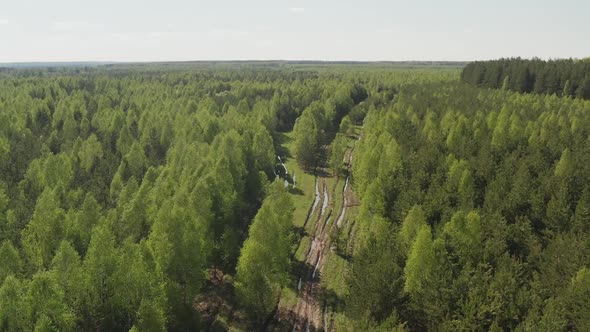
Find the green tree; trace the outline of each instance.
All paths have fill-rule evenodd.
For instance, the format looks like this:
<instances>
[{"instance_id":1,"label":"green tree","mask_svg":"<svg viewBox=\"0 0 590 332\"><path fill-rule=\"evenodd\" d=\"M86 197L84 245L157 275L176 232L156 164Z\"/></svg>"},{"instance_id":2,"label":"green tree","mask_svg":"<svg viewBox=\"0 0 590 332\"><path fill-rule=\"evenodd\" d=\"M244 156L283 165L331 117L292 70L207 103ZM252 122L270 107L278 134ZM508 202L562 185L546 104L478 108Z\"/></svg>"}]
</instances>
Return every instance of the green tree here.
<instances>
[{"instance_id":1,"label":"green tree","mask_svg":"<svg viewBox=\"0 0 590 332\"><path fill-rule=\"evenodd\" d=\"M271 175L271 171L274 164L275 158L275 154L272 137L268 133L264 128L258 128L254 135L252 147L252 151L255 164L254 166L256 170L264 171L267 175Z\"/></svg>"},{"instance_id":2,"label":"green tree","mask_svg":"<svg viewBox=\"0 0 590 332\"><path fill-rule=\"evenodd\" d=\"M240 301L259 325L275 306L282 288L286 285L292 241L291 235L293 212L293 203L287 193L281 187L277 182L271 187L267 197L255 217L249 230L249 235L243 246L237 266L236 281L236 291Z\"/></svg>"},{"instance_id":3,"label":"green tree","mask_svg":"<svg viewBox=\"0 0 590 332\"><path fill-rule=\"evenodd\" d=\"M70 219L70 223L67 227L66 231L67 237L73 244L78 252L84 254L90 241L90 236L92 232L92 228L99 222L101 215L101 207L92 194L87 193L79 210Z\"/></svg>"},{"instance_id":4,"label":"green tree","mask_svg":"<svg viewBox=\"0 0 590 332\"><path fill-rule=\"evenodd\" d=\"M83 144L81 149L78 153L78 157L80 160L80 165L86 172L90 172L90 171L96 162L100 161L103 156L103 151L102 146L95 135L93 133Z\"/></svg>"},{"instance_id":5,"label":"green tree","mask_svg":"<svg viewBox=\"0 0 590 332\"><path fill-rule=\"evenodd\" d=\"M148 162L143 149L138 142L134 142L131 147L128 153L125 155L124 160L128 168L129 174L131 176L133 176L137 179L141 179L145 171L147 170Z\"/></svg>"},{"instance_id":6,"label":"green tree","mask_svg":"<svg viewBox=\"0 0 590 332\"><path fill-rule=\"evenodd\" d=\"M577 203L574 215L573 224L575 229L582 232L586 233L590 228L590 192L589 188L585 188L583 191L579 200Z\"/></svg>"},{"instance_id":7,"label":"green tree","mask_svg":"<svg viewBox=\"0 0 590 332\"><path fill-rule=\"evenodd\" d=\"M444 225L443 232L448 238L448 243L453 249L461 262L465 265L469 263L476 265L479 260L480 249L482 236L481 235L480 216L474 211L469 212L466 216L463 211L458 211L453 216L449 222Z\"/></svg>"},{"instance_id":8,"label":"green tree","mask_svg":"<svg viewBox=\"0 0 590 332\"><path fill-rule=\"evenodd\" d=\"M118 268L114 276L117 291L112 301L115 304L120 308L123 319L127 324L126 329L131 328L130 324L134 324L143 331L165 331L168 317L167 316L166 299L164 295L165 284L150 267L142 245L133 243L126 240L121 249L121 266L126 268Z\"/></svg>"},{"instance_id":9,"label":"green tree","mask_svg":"<svg viewBox=\"0 0 590 332\"><path fill-rule=\"evenodd\" d=\"M576 96L579 98L588 99L590 99L590 75L587 75L581 83L578 88L576 92Z\"/></svg>"},{"instance_id":10,"label":"green tree","mask_svg":"<svg viewBox=\"0 0 590 332\"><path fill-rule=\"evenodd\" d=\"M590 310L590 270L584 267L580 269L572 279L567 290L567 297L565 301L566 315L568 323L568 327L574 330L583 331L590 329L590 317L587 315Z\"/></svg>"},{"instance_id":11,"label":"green tree","mask_svg":"<svg viewBox=\"0 0 590 332\"><path fill-rule=\"evenodd\" d=\"M144 300L141 304L138 311L138 321L130 331L144 331L149 332L166 331L166 316L164 311L155 303L149 300Z\"/></svg>"},{"instance_id":12,"label":"green tree","mask_svg":"<svg viewBox=\"0 0 590 332\"><path fill-rule=\"evenodd\" d=\"M426 217L422 208L420 205L416 205L409 211L407 215L403 221L398 235L399 249L406 255L408 255L412 246L413 245L418 232L423 226L427 226Z\"/></svg>"},{"instance_id":13,"label":"green tree","mask_svg":"<svg viewBox=\"0 0 590 332\"><path fill-rule=\"evenodd\" d=\"M560 159L556 165L554 174L559 177L566 177L570 175L573 171L573 163L572 159L571 152L570 150L566 148L563 152Z\"/></svg>"},{"instance_id":14,"label":"green tree","mask_svg":"<svg viewBox=\"0 0 590 332\"><path fill-rule=\"evenodd\" d=\"M52 261L50 271L52 278L57 282L59 289L63 290L64 301L69 308L71 308L76 316L80 317L85 314L83 303L84 286L83 282L84 272L81 267L81 260L79 255L68 241L62 241Z\"/></svg>"},{"instance_id":15,"label":"green tree","mask_svg":"<svg viewBox=\"0 0 590 332\"><path fill-rule=\"evenodd\" d=\"M330 165L335 175L342 175L344 170L342 165L348 161L344 161L345 155L347 148L347 139L341 134L337 134L331 145Z\"/></svg>"},{"instance_id":16,"label":"green tree","mask_svg":"<svg viewBox=\"0 0 590 332\"><path fill-rule=\"evenodd\" d=\"M22 233L23 248L30 262L35 268L39 269L44 267L47 268L59 244L64 232L64 227L63 223L64 217L64 210L60 207L60 203L57 194L57 190L53 190L46 188L41 195L38 201L32 218Z\"/></svg>"},{"instance_id":17,"label":"green tree","mask_svg":"<svg viewBox=\"0 0 590 332\"><path fill-rule=\"evenodd\" d=\"M351 135L353 132L354 128L349 116L344 116L346 117L343 117L339 127L339 132L345 135Z\"/></svg>"},{"instance_id":18,"label":"green tree","mask_svg":"<svg viewBox=\"0 0 590 332\"><path fill-rule=\"evenodd\" d=\"M503 81L501 89L504 90L508 90L509 88L509 84L510 80L509 76L506 76Z\"/></svg>"},{"instance_id":19,"label":"green tree","mask_svg":"<svg viewBox=\"0 0 590 332\"><path fill-rule=\"evenodd\" d=\"M74 331L76 318L72 311L64 301L64 293L49 272L38 272L33 277L28 287L27 293L25 297L27 320L33 326L35 331L49 331L53 330L66 331Z\"/></svg>"},{"instance_id":20,"label":"green tree","mask_svg":"<svg viewBox=\"0 0 590 332\"><path fill-rule=\"evenodd\" d=\"M4 280L2 285L0 288L0 328L5 331L24 331L27 327L27 319L25 298L26 288L26 283L19 280L11 275Z\"/></svg>"},{"instance_id":21,"label":"green tree","mask_svg":"<svg viewBox=\"0 0 590 332\"><path fill-rule=\"evenodd\" d=\"M575 96L574 95L574 90L572 85L569 79L568 80L567 79L563 88L562 96L567 97Z\"/></svg>"},{"instance_id":22,"label":"green tree","mask_svg":"<svg viewBox=\"0 0 590 332\"><path fill-rule=\"evenodd\" d=\"M22 264L20 256L18 251L13 245L10 240L5 240L0 247L0 285L3 283L7 276L11 275L15 276L19 276L22 271Z\"/></svg>"},{"instance_id":23,"label":"green tree","mask_svg":"<svg viewBox=\"0 0 590 332\"><path fill-rule=\"evenodd\" d=\"M317 166L320 158L319 156L321 143L319 126L313 116L305 112L297 120L293 132L295 143L295 155L298 162L300 164L307 169L312 169Z\"/></svg>"},{"instance_id":24,"label":"green tree","mask_svg":"<svg viewBox=\"0 0 590 332\"><path fill-rule=\"evenodd\" d=\"M422 225L418 230L416 237L413 243L404 269L405 281L404 290L412 297L418 296L429 287L428 281L432 276L432 271L435 260L431 230L428 225Z\"/></svg>"},{"instance_id":25,"label":"green tree","mask_svg":"<svg viewBox=\"0 0 590 332\"><path fill-rule=\"evenodd\" d=\"M117 271L120 267L120 255L115 246L115 241L114 236L108 227L99 224L93 228L90 244L82 265L84 273L83 285L86 291L83 299L85 314L82 324L85 328L90 328L93 326L101 326L108 329L113 329L116 325L116 319L121 313L112 301L117 293L118 285L115 277Z\"/></svg>"},{"instance_id":26,"label":"green tree","mask_svg":"<svg viewBox=\"0 0 590 332\"><path fill-rule=\"evenodd\" d=\"M387 229L387 224L383 223L380 228L367 242L366 246L361 249L357 255L350 271L346 277L349 293L346 299L346 315L358 321L368 320L381 324L397 309L401 309L405 302L403 270L401 266L403 259L399 254L399 249L392 232Z\"/></svg>"},{"instance_id":27,"label":"green tree","mask_svg":"<svg viewBox=\"0 0 590 332\"><path fill-rule=\"evenodd\" d=\"M192 209L196 204L190 201L188 194L183 190L179 190L172 199L165 201L161 208L148 239L147 244L155 265L155 271L165 283L166 295L168 299L170 308L170 317L169 328L195 328L197 323L197 317L192 305L194 297L200 290L205 280L205 267L208 257L207 243L203 238L208 232L202 216Z\"/></svg>"}]
</instances>

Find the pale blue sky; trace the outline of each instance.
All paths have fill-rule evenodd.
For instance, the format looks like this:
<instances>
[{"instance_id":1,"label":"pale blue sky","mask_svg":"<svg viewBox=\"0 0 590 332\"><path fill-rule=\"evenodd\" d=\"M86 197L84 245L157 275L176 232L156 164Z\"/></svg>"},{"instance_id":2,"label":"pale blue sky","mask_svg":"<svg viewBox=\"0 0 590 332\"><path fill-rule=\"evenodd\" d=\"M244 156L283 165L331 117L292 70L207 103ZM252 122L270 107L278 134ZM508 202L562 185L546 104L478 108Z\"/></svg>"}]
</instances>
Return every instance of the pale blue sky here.
<instances>
[{"instance_id":1,"label":"pale blue sky","mask_svg":"<svg viewBox=\"0 0 590 332\"><path fill-rule=\"evenodd\" d=\"M269 0L243 1L219 0L214 1L180 0L153 1L147 0L106 0L94 1L72 0L2 0L0 7L0 62L49 61L151 61L277 59L302 60L460 60L486 59L511 56L553 58L590 56L590 0L532 1L502 0L476 1L458 0L436 1L420 0L416 1L380 0L347 1Z\"/></svg>"}]
</instances>

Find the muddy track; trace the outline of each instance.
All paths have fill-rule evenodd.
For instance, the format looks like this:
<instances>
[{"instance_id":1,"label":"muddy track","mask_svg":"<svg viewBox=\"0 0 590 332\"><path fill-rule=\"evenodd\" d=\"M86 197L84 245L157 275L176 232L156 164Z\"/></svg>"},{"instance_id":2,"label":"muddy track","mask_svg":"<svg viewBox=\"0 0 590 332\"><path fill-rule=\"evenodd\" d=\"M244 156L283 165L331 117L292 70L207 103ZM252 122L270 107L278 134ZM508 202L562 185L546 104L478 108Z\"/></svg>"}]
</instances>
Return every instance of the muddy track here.
<instances>
[{"instance_id":1,"label":"muddy track","mask_svg":"<svg viewBox=\"0 0 590 332\"><path fill-rule=\"evenodd\" d=\"M293 330L298 331L316 330L322 326L322 306L318 299L317 295L320 290L319 280L318 278L325 250L328 245L329 222L332 216L332 209L330 206L331 199L328 188L327 181L323 178L318 178L317 182L321 184L322 190L321 199L321 211L317 217L311 237L312 241L302 269L298 284L298 294L297 303L293 311Z\"/></svg>"},{"instance_id":2,"label":"muddy track","mask_svg":"<svg viewBox=\"0 0 590 332\"><path fill-rule=\"evenodd\" d=\"M293 308L278 308L274 315L274 322L267 326L269 330L286 329L288 325L292 331L299 331L330 330L331 324L328 305L321 298L322 290L320 284L321 272L331 251L330 235L335 227L340 228L342 223L345 219L347 209L354 200L348 174L342 192L337 192L328 188L328 183L324 177L315 177L315 197L304 222L304 229L308 229L311 221L313 229L309 234L311 241L310 246L297 279L297 302ZM350 174L352 165L354 146L344 156L344 161ZM341 205L338 211L334 211L334 199L335 195L342 195ZM300 240L298 247L302 244Z\"/></svg>"},{"instance_id":3,"label":"muddy track","mask_svg":"<svg viewBox=\"0 0 590 332\"><path fill-rule=\"evenodd\" d=\"M318 271L318 266L321 261L320 256L326 243L321 236L325 231L325 226L331 217L332 211L328 207L330 199L325 178L315 177L315 197L306 217L303 227L305 230L310 222L315 219L314 231L310 236L312 241L298 279L297 290L298 294L297 303L292 312L288 313L281 312L281 308L275 311L273 321L267 325L267 330L275 330L284 324L276 324L286 317L293 323L293 330L297 331L310 330L311 322L307 317L313 316L316 310L315 295L319 291L314 289L315 286L313 280ZM319 214L314 213L321 205L321 210ZM300 240L298 247L302 244ZM291 258L294 259L294 252Z\"/></svg>"},{"instance_id":4,"label":"muddy track","mask_svg":"<svg viewBox=\"0 0 590 332\"><path fill-rule=\"evenodd\" d=\"M314 201L314 207L321 206L321 210L315 224L312 240L298 283L298 297L293 316L293 331L329 330L331 324L328 314L328 305L320 300L321 289L319 278L320 274L330 252L330 235L334 226L340 228L346 214L346 210L352 199L352 189L348 175L345 180L345 184L341 193L342 201L339 211L333 211L333 197L336 193L328 190L326 179L322 178L316 178L316 201ZM345 158L349 175L351 170L354 146L352 147ZM320 181L324 190L317 202L319 190L317 185Z\"/></svg>"}]
</instances>

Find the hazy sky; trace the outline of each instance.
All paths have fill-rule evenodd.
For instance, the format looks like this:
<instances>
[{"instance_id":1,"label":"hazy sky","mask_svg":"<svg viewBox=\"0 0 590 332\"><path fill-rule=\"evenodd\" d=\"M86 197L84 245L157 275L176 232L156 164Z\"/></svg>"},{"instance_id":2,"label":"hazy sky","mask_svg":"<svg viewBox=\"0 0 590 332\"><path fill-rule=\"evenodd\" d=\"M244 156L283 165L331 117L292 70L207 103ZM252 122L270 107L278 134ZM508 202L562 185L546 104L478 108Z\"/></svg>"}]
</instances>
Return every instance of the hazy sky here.
<instances>
[{"instance_id":1,"label":"hazy sky","mask_svg":"<svg viewBox=\"0 0 590 332\"><path fill-rule=\"evenodd\" d=\"M96 1L74 0L2 0L0 7L0 62L43 61L149 61L257 59L326 60L468 60L516 56L527 57L538 56L542 58L590 57L590 0L491 0L485 1L469 0L408 0L314 1L300 0L210 1L188 0L104 0Z\"/></svg>"}]
</instances>

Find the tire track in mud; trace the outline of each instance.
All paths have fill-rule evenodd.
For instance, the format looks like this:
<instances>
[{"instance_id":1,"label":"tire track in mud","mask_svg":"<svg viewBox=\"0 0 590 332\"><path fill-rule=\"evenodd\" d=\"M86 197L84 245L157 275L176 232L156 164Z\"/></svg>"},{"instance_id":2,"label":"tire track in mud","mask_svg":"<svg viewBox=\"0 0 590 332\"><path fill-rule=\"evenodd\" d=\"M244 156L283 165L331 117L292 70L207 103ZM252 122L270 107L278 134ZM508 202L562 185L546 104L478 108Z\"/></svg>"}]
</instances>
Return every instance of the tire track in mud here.
<instances>
[{"instance_id":1,"label":"tire track in mud","mask_svg":"<svg viewBox=\"0 0 590 332\"><path fill-rule=\"evenodd\" d=\"M331 240L330 235L335 227L340 228L345 218L352 194L352 187L349 183L353 157L354 144L348 151L348 155L343 158L348 170L343 190L337 193L334 188L331 192L328 187L327 179L319 176L315 177L315 197L306 217L303 228L307 229L310 221L314 221L313 230L310 234L311 242L298 278L297 287L297 301L293 309L278 308L274 316L274 328L281 326L285 329L284 320L292 324L292 331L329 330L331 325L331 319L329 315L329 305L321 301L320 296L322 291L319 280L323 268L331 251ZM342 194L342 202L337 212L334 209L334 195ZM300 240L298 249L302 244Z\"/></svg>"},{"instance_id":2,"label":"tire track in mud","mask_svg":"<svg viewBox=\"0 0 590 332\"><path fill-rule=\"evenodd\" d=\"M294 316L293 331L305 331L322 329L328 331L330 327L329 308L328 303L320 303L320 298L321 288L317 277L319 272L320 274L327 257L330 253L330 234L335 224L339 229L346 214L346 209L349 203L349 197L352 197L352 189L350 185L350 176L352 164L354 145L348 152L347 174L342 192L342 203L337 215L332 207L326 215L331 200L330 193L328 189L326 179L322 178L323 188L323 194L321 197L322 209L319 217L315 225L314 234L310 248L307 256L298 287L298 300L294 312ZM337 216L336 222L329 223L334 216ZM316 198L319 191L316 184Z\"/></svg>"},{"instance_id":3,"label":"tire track in mud","mask_svg":"<svg viewBox=\"0 0 590 332\"><path fill-rule=\"evenodd\" d=\"M325 178L321 178L323 192L321 195L321 210L315 224L310 249L308 253L300 276L301 286L298 285L298 293L297 302L294 309L293 326L293 331L307 331L311 329L317 329L321 323L321 307L316 295L319 290L319 284L316 279L328 239L326 226L331 218L332 210L328 211L330 198L327 182ZM320 192L316 186L316 193Z\"/></svg>"}]
</instances>

